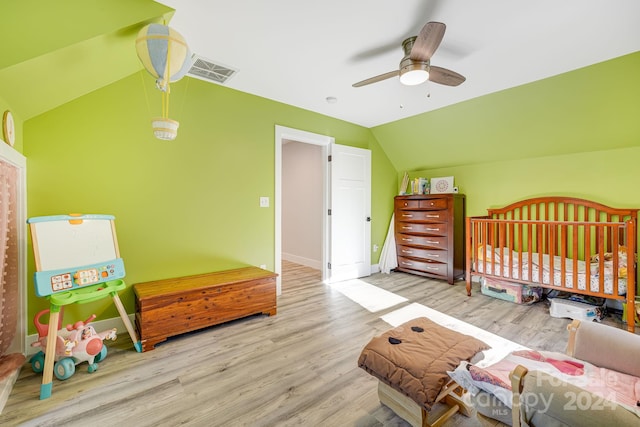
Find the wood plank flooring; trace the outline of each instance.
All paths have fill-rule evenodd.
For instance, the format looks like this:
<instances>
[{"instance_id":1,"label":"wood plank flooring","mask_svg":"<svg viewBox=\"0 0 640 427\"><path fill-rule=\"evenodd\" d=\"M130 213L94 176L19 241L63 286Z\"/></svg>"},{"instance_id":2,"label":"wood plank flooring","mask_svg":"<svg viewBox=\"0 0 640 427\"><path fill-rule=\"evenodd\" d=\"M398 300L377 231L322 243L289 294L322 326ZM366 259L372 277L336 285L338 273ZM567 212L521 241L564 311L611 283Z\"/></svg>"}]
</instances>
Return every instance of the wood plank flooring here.
<instances>
[{"instance_id":1,"label":"wood plank flooring","mask_svg":"<svg viewBox=\"0 0 640 427\"><path fill-rule=\"evenodd\" d=\"M95 373L88 374L85 363L77 366L76 374L66 381L54 380L52 397L39 401L41 376L33 373L29 364L24 366L0 418L2 426L260 426L408 426L405 422L378 401L376 380L356 366L361 349L370 339L390 328L379 316L411 303L419 303L514 341L537 349L564 351L569 320L549 317L546 303L522 306L483 296L475 288L472 297L467 297L463 281L451 286L443 282L402 273L376 274L362 280L408 299L405 303L374 314L321 282L319 271L284 261L283 291L278 300L278 314L274 316L254 316L170 339L150 352L136 353L125 331L120 331L116 342L108 342L109 354ZM456 415L445 425L458 427L500 425L493 421ZM615 319L607 319L608 324L622 327Z\"/></svg>"}]
</instances>

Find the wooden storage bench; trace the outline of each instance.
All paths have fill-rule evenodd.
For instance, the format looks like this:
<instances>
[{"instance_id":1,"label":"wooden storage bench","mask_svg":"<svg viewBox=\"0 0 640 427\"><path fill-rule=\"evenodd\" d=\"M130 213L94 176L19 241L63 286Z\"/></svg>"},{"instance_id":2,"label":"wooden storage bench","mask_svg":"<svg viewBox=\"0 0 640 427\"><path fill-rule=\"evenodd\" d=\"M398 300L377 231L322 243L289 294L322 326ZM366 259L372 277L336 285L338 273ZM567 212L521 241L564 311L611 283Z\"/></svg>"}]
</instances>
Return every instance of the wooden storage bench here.
<instances>
[{"instance_id":1,"label":"wooden storage bench","mask_svg":"<svg viewBox=\"0 0 640 427\"><path fill-rule=\"evenodd\" d=\"M256 314L276 315L276 280L277 274L257 267L248 267L205 274L134 284L136 307L135 320L142 344L143 351L152 350L156 344L172 336Z\"/></svg>"}]
</instances>

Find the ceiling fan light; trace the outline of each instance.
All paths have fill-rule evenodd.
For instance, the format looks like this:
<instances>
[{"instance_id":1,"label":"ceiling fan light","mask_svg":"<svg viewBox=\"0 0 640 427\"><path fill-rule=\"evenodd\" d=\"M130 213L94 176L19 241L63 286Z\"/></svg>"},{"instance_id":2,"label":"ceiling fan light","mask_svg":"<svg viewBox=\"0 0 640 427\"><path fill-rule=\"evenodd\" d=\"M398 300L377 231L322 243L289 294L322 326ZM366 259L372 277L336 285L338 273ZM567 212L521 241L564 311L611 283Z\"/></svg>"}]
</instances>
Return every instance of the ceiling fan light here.
<instances>
[{"instance_id":1,"label":"ceiling fan light","mask_svg":"<svg viewBox=\"0 0 640 427\"><path fill-rule=\"evenodd\" d=\"M423 83L429 79L429 73L425 70L412 70L407 72L406 72L400 76L400 80L402 84L407 85L417 85Z\"/></svg>"},{"instance_id":2,"label":"ceiling fan light","mask_svg":"<svg viewBox=\"0 0 640 427\"><path fill-rule=\"evenodd\" d=\"M400 82L405 85L417 85L423 83L429 79L429 68L428 64L424 63L417 62L413 62L404 66L400 70Z\"/></svg>"}]
</instances>

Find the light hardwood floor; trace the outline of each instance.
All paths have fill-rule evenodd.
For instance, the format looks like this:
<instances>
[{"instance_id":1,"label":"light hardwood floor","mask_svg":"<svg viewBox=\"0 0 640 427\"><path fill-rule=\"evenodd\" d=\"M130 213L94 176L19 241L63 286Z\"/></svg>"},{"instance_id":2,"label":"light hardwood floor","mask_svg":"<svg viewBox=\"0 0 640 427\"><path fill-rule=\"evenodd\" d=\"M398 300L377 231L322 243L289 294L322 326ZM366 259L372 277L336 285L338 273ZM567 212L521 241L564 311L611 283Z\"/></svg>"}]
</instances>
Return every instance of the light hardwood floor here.
<instances>
[{"instance_id":1,"label":"light hardwood floor","mask_svg":"<svg viewBox=\"0 0 640 427\"><path fill-rule=\"evenodd\" d=\"M370 312L320 281L318 270L284 262L283 291L278 300L278 313L274 316L254 316L170 339L149 352L135 353L126 332L120 331L117 341L108 343L109 353L96 372L89 375L84 364L79 365L75 375L65 381L54 380L52 397L39 401L41 376L33 373L29 365L24 366L0 418L1 426L178 426L408 426L405 422L379 403L377 396L377 381L357 366L358 354L370 339L390 328L379 316L415 301L508 339L538 349L564 351L569 320L550 317L545 303L528 306L517 305L484 296L475 288L472 297L467 297L463 281L451 286L443 282L402 273L374 274L363 281L407 298L407 302L377 313ZM452 426L500 425L493 421L456 415L445 425ZM614 319L608 319L607 323L621 327Z\"/></svg>"}]
</instances>

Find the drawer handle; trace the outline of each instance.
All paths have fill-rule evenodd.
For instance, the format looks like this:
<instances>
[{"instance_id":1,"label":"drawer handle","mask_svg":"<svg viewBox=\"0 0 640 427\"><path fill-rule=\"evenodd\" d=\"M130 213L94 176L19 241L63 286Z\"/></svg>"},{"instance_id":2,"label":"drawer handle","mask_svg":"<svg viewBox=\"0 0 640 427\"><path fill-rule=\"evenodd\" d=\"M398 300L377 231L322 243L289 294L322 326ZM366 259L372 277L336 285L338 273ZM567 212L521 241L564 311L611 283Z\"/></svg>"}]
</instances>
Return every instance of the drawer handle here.
<instances>
[{"instance_id":1,"label":"drawer handle","mask_svg":"<svg viewBox=\"0 0 640 427\"><path fill-rule=\"evenodd\" d=\"M404 206L407 207L408 205L408 203L406 202L404 202Z\"/></svg>"},{"instance_id":2,"label":"drawer handle","mask_svg":"<svg viewBox=\"0 0 640 427\"><path fill-rule=\"evenodd\" d=\"M435 254L429 254L429 256L435 258L439 258L439 255Z\"/></svg>"},{"instance_id":3,"label":"drawer handle","mask_svg":"<svg viewBox=\"0 0 640 427\"><path fill-rule=\"evenodd\" d=\"M430 205L433 206L434 206L434 202L430 202Z\"/></svg>"},{"instance_id":4,"label":"drawer handle","mask_svg":"<svg viewBox=\"0 0 640 427\"><path fill-rule=\"evenodd\" d=\"M438 215L434 215L426 214L426 217L429 218L440 218L440 216Z\"/></svg>"},{"instance_id":5,"label":"drawer handle","mask_svg":"<svg viewBox=\"0 0 640 427\"><path fill-rule=\"evenodd\" d=\"M411 214L402 214L403 217L411 218L414 216Z\"/></svg>"},{"instance_id":6,"label":"drawer handle","mask_svg":"<svg viewBox=\"0 0 640 427\"><path fill-rule=\"evenodd\" d=\"M402 240L408 242L412 242L413 240L414 239L402 238Z\"/></svg>"},{"instance_id":7,"label":"drawer handle","mask_svg":"<svg viewBox=\"0 0 640 427\"><path fill-rule=\"evenodd\" d=\"M411 230L413 228L410 226L402 226L402 228L407 230Z\"/></svg>"},{"instance_id":8,"label":"drawer handle","mask_svg":"<svg viewBox=\"0 0 640 427\"><path fill-rule=\"evenodd\" d=\"M408 266L412 266L413 264L409 262L404 262L403 260L402 264Z\"/></svg>"},{"instance_id":9,"label":"drawer handle","mask_svg":"<svg viewBox=\"0 0 640 427\"><path fill-rule=\"evenodd\" d=\"M437 241L433 241L427 240L426 242L430 244L440 245L439 244L439 242Z\"/></svg>"},{"instance_id":10,"label":"drawer handle","mask_svg":"<svg viewBox=\"0 0 640 427\"><path fill-rule=\"evenodd\" d=\"M440 229L438 228L426 228L427 231L440 231Z\"/></svg>"},{"instance_id":11,"label":"drawer handle","mask_svg":"<svg viewBox=\"0 0 640 427\"><path fill-rule=\"evenodd\" d=\"M434 267L432 267L426 266L426 269L431 270L438 270L438 268Z\"/></svg>"},{"instance_id":12,"label":"drawer handle","mask_svg":"<svg viewBox=\"0 0 640 427\"><path fill-rule=\"evenodd\" d=\"M402 249L402 252L408 254L412 254L413 252L414 251Z\"/></svg>"}]
</instances>

